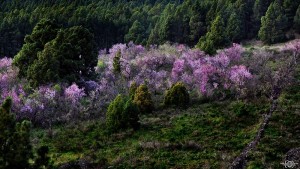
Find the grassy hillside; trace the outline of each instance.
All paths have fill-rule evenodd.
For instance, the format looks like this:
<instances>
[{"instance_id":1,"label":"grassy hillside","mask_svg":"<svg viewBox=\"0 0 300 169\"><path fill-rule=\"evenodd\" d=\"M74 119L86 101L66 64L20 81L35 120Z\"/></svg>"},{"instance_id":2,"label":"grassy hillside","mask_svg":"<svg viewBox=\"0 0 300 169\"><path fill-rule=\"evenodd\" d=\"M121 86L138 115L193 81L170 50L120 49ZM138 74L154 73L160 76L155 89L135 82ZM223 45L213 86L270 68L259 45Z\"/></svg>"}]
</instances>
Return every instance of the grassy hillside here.
<instances>
[{"instance_id":1,"label":"grassy hillside","mask_svg":"<svg viewBox=\"0 0 300 169\"><path fill-rule=\"evenodd\" d=\"M51 150L51 156L57 166L65 163L74 164L79 160L95 164L95 166L106 168L110 167L117 168L227 168L234 159L255 136L258 128L262 120L262 116L270 106L267 99L250 101L245 104L243 102L230 100L215 102L210 101L205 103L195 103L189 108L185 110L170 108L157 111L150 115L145 115L141 117L141 128L137 131L129 130L125 130L115 134L109 134L105 129L104 121L90 121L65 127L56 127L51 130L42 130L38 129L34 130L32 140L36 146L43 145L48 145ZM285 155L291 148L300 147L300 115L299 111L300 99L300 94L299 85L294 85L284 92L279 99L279 107L273 115L264 135L256 150L252 152L248 160L248 168L280 168ZM298 67L298 81L299 79L299 65Z\"/></svg>"}]
</instances>

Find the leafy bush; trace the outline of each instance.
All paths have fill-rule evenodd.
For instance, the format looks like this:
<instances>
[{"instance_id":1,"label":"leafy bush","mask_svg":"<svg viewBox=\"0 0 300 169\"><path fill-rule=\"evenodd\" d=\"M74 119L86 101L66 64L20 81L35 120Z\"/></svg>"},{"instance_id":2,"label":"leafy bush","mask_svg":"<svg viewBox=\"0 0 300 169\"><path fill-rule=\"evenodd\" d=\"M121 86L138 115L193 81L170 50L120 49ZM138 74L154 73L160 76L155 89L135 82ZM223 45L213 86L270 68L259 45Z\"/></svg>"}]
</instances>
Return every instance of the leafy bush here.
<instances>
[{"instance_id":1,"label":"leafy bush","mask_svg":"<svg viewBox=\"0 0 300 169\"><path fill-rule=\"evenodd\" d=\"M231 109L234 114L240 117L241 116L250 115L252 111L253 112L254 111L254 107L242 101L234 101L236 102L232 102L230 106Z\"/></svg>"},{"instance_id":2,"label":"leafy bush","mask_svg":"<svg viewBox=\"0 0 300 169\"><path fill-rule=\"evenodd\" d=\"M130 98L134 99L134 96L136 91L138 87L136 83L134 81L130 86L129 90L129 94Z\"/></svg>"},{"instance_id":3,"label":"leafy bush","mask_svg":"<svg viewBox=\"0 0 300 169\"><path fill-rule=\"evenodd\" d=\"M138 129L139 128L139 124L138 120L139 120L138 114L139 116L139 111L137 105L133 103L133 101L130 97L126 102L123 108L123 114L122 112L123 121L125 125L125 127L130 127L134 129Z\"/></svg>"},{"instance_id":4,"label":"leafy bush","mask_svg":"<svg viewBox=\"0 0 300 169\"><path fill-rule=\"evenodd\" d=\"M154 108L153 103L150 92L149 91L147 86L143 84L144 85L141 85L136 89L133 102L138 106L140 112L143 113L150 113L152 112Z\"/></svg>"},{"instance_id":5,"label":"leafy bush","mask_svg":"<svg viewBox=\"0 0 300 169\"><path fill-rule=\"evenodd\" d=\"M109 104L108 110L106 114L106 125L109 131L116 131L121 129L124 128L133 127L131 128L137 129L139 125L138 122L138 116L139 112L137 106L133 103L131 99L124 98L122 95L118 95L114 100L114 101Z\"/></svg>"},{"instance_id":6,"label":"leafy bush","mask_svg":"<svg viewBox=\"0 0 300 169\"><path fill-rule=\"evenodd\" d=\"M113 59L113 65L114 73L120 73L121 71L120 58L121 60L121 51L119 50L116 54L114 58Z\"/></svg>"},{"instance_id":7,"label":"leafy bush","mask_svg":"<svg viewBox=\"0 0 300 169\"><path fill-rule=\"evenodd\" d=\"M124 102L122 95L118 95L113 102L111 102L108 108L106 115L106 125L109 130L117 130L121 128L122 126L121 121L122 123L122 114Z\"/></svg>"},{"instance_id":8,"label":"leafy bush","mask_svg":"<svg viewBox=\"0 0 300 169\"><path fill-rule=\"evenodd\" d=\"M167 92L164 99L164 105L169 106L169 105L173 105L181 107L187 107L190 101L189 94L184 84L180 82L174 84Z\"/></svg>"}]
</instances>

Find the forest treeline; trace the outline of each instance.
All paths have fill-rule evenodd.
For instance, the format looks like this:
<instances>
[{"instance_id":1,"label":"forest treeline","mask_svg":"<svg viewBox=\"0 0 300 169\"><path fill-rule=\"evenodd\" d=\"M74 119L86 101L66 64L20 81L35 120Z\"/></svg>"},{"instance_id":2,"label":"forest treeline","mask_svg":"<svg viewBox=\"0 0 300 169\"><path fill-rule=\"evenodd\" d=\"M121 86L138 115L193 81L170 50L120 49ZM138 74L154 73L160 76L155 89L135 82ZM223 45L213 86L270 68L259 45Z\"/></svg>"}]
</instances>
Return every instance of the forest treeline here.
<instances>
[{"instance_id":1,"label":"forest treeline","mask_svg":"<svg viewBox=\"0 0 300 169\"><path fill-rule=\"evenodd\" d=\"M258 38L268 44L280 42L289 39L293 38L293 31L300 31L300 0L21 0L3 0L0 6L0 56L6 56L13 57L19 51L23 44L25 36L31 33L35 25L43 18L53 19L62 27L66 28L74 26L82 26L89 29L94 34L94 38L98 48L108 48L117 43L122 43L132 41L136 44L148 45L155 44L162 44L168 41L171 42L188 44L190 46L196 46L208 53L214 53L217 48L222 48L234 42L239 42L246 39Z\"/></svg>"}]
</instances>

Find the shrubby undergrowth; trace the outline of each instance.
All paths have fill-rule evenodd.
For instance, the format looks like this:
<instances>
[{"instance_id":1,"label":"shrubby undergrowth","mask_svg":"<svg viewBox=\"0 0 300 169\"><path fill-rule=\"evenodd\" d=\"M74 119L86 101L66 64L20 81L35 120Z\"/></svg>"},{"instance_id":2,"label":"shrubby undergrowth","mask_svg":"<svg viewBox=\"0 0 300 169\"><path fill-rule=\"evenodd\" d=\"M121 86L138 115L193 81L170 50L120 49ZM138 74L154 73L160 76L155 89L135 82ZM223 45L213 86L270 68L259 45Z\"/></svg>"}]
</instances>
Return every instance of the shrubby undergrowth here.
<instances>
[{"instance_id":1,"label":"shrubby undergrowth","mask_svg":"<svg viewBox=\"0 0 300 169\"><path fill-rule=\"evenodd\" d=\"M164 99L164 105L168 106L172 105L185 108L188 107L189 101L190 103L189 93L188 93L186 88L183 83L179 82L175 83L177 84L172 85L172 87L167 91L165 96Z\"/></svg>"},{"instance_id":2,"label":"shrubby undergrowth","mask_svg":"<svg viewBox=\"0 0 300 169\"><path fill-rule=\"evenodd\" d=\"M121 129L125 129L130 127L136 130L139 126L139 121L138 123L139 117L138 118L139 112L139 110L137 106L132 100L131 98L128 98L121 95L118 95L110 104L107 111L106 116L106 125L108 129L108 130L113 131L113 132Z\"/></svg>"}]
</instances>

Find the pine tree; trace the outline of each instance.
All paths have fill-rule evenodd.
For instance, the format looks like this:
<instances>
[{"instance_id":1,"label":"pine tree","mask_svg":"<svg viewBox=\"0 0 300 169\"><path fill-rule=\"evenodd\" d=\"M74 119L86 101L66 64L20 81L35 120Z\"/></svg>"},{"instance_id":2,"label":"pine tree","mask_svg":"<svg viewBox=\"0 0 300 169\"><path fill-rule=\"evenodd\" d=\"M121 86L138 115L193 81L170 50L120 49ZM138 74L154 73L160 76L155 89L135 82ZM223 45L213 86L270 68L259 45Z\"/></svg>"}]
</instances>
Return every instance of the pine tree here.
<instances>
[{"instance_id":1,"label":"pine tree","mask_svg":"<svg viewBox=\"0 0 300 169\"><path fill-rule=\"evenodd\" d=\"M113 59L113 69L114 73L119 74L121 73L121 65L120 61L121 57L121 51L119 50L116 54Z\"/></svg>"},{"instance_id":2,"label":"pine tree","mask_svg":"<svg viewBox=\"0 0 300 169\"><path fill-rule=\"evenodd\" d=\"M287 24L288 22L287 28L291 28L289 27L293 26L293 21L295 14L297 10L298 5L299 7L300 1L298 0L284 0L283 3L283 8L285 12L287 19L288 17L288 20Z\"/></svg>"},{"instance_id":3,"label":"pine tree","mask_svg":"<svg viewBox=\"0 0 300 169\"><path fill-rule=\"evenodd\" d=\"M14 116L11 114L11 110L12 102L11 98L7 98L4 102L0 108L0 165L0 169L10 169L29 168L29 161L32 157L32 148L30 142L30 124L28 121L24 121L21 123L16 123Z\"/></svg>"},{"instance_id":4,"label":"pine tree","mask_svg":"<svg viewBox=\"0 0 300 169\"><path fill-rule=\"evenodd\" d=\"M129 33L125 35L125 41L129 42L132 41L136 44L141 44L143 40L145 37L145 32L146 30L144 26L137 20L132 24L132 25L128 32Z\"/></svg>"},{"instance_id":5,"label":"pine tree","mask_svg":"<svg viewBox=\"0 0 300 169\"><path fill-rule=\"evenodd\" d=\"M14 65L16 65L19 69L19 76L24 77L26 77L29 68L37 58L38 56L37 57L38 52L41 52L44 48L45 44L52 40L56 37L58 30L58 26L54 21L47 19L42 19L41 21L37 23L32 32L30 35L26 35L25 40L24 38L25 43L22 48L19 52L14 58Z\"/></svg>"},{"instance_id":6,"label":"pine tree","mask_svg":"<svg viewBox=\"0 0 300 169\"><path fill-rule=\"evenodd\" d=\"M228 41L225 34L225 25L223 19L219 14L212 23L211 27L209 31L205 36L205 38L201 38L198 43L197 46L202 50L209 54L213 54L216 52L215 49L221 48L227 45L228 43Z\"/></svg>"},{"instance_id":7,"label":"pine tree","mask_svg":"<svg viewBox=\"0 0 300 169\"><path fill-rule=\"evenodd\" d=\"M241 22L239 16L234 12L230 15L227 25L226 30L226 34L230 41L233 42L240 42L240 41L242 38L242 31L240 25L241 27Z\"/></svg>"},{"instance_id":8,"label":"pine tree","mask_svg":"<svg viewBox=\"0 0 300 169\"><path fill-rule=\"evenodd\" d=\"M77 82L84 78L90 77L94 74L93 70L97 63L97 54L96 49L94 46L93 35L89 31L89 30L80 26L75 26L70 28L65 29L58 32L56 38L44 45L43 50L37 53L37 57L28 67L27 74L27 78L32 86L34 87L51 82L63 81L68 83Z\"/></svg>"},{"instance_id":9,"label":"pine tree","mask_svg":"<svg viewBox=\"0 0 300 169\"><path fill-rule=\"evenodd\" d=\"M285 40L286 40L285 32L287 24L287 18L284 14L283 8L276 2L272 2L267 11L265 16L261 18L261 27L259 33L259 37L264 43L271 44L284 41Z\"/></svg>"},{"instance_id":10,"label":"pine tree","mask_svg":"<svg viewBox=\"0 0 300 169\"><path fill-rule=\"evenodd\" d=\"M174 32L176 24L175 26L174 20L175 21L174 15L175 11L175 4L168 3L162 13L154 28L151 32L150 36L149 36L147 44L149 45L154 44L161 44L166 42L167 41L172 41L177 32Z\"/></svg>"},{"instance_id":11,"label":"pine tree","mask_svg":"<svg viewBox=\"0 0 300 169\"><path fill-rule=\"evenodd\" d=\"M259 30L261 26L261 19L265 14L268 8L268 7L270 4L271 3L270 0L256 0L253 7L253 14L251 19L252 23L252 29L251 33L256 36L257 36Z\"/></svg>"},{"instance_id":12,"label":"pine tree","mask_svg":"<svg viewBox=\"0 0 300 169\"><path fill-rule=\"evenodd\" d=\"M193 15L190 19L189 25L190 29L190 40L191 44L196 44L200 37L205 34L206 29L204 23L202 21L202 16L201 18L200 14L197 14Z\"/></svg>"},{"instance_id":13,"label":"pine tree","mask_svg":"<svg viewBox=\"0 0 300 169\"><path fill-rule=\"evenodd\" d=\"M143 84L138 87L135 92L134 97L133 103L137 105L140 112L144 114L151 113L153 111L154 107L152 99L151 94L149 91L147 86Z\"/></svg>"}]
</instances>

